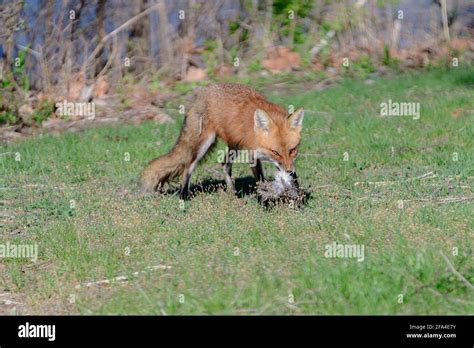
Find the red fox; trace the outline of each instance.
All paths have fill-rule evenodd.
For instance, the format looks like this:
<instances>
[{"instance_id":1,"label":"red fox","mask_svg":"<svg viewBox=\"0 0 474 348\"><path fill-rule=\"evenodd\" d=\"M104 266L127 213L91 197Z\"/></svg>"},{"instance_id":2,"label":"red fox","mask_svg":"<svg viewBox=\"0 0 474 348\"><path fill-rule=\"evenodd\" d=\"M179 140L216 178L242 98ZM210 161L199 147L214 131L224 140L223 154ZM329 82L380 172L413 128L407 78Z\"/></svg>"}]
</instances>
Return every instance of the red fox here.
<instances>
[{"instance_id":1,"label":"red fox","mask_svg":"<svg viewBox=\"0 0 474 348\"><path fill-rule=\"evenodd\" d=\"M186 115L178 140L170 152L151 161L144 170L141 176L141 186L144 191L154 191L158 189L168 180L182 174L182 181L180 191L180 199L186 199L188 195L190 177L196 165L210 149L218 137L227 143L229 151L242 149L253 150L256 158L256 163L252 168L253 175L258 182L264 179L261 160L271 161L281 171L286 171L296 180L294 161L297 156L300 141L304 110L300 108L288 115L285 108L267 101L264 97L251 88L243 85L227 83L209 85L199 91L192 107ZM229 188L235 192L231 176L232 162L227 159L223 164L225 180Z\"/></svg>"}]
</instances>

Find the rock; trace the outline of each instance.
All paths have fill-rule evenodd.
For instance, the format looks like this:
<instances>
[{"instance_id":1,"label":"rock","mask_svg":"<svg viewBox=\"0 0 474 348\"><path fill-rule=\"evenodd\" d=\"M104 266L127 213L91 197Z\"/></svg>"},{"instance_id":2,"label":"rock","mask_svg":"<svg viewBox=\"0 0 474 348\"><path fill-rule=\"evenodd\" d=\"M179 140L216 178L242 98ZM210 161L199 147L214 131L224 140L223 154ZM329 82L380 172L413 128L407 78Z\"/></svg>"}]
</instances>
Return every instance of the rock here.
<instances>
[{"instance_id":1,"label":"rock","mask_svg":"<svg viewBox=\"0 0 474 348\"><path fill-rule=\"evenodd\" d=\"M30 116L33 112L33 110L31 106L27 104L23 104L19 109L19 114L22 118Z\"/></svg>"},{"instance_id":2,"label":"rock","mask_svg":"<svg viewBox=\"0 0 474 348\"><path fill-rule=\"evenodd\" d=\"M77 73L71 80L68 87L67 99L70 101L78 101L81 97L82 92L85 86L85 77L83 73Z\"/></svg>"},{"instance_id":3,"label":"rock","mask_svg":"<svg viewBox=\"0 0 474 348\"><path fill-rule=\"evenodd\" d=\"M207 79L207 72L205 69L197 68L191 66L187 71L185 79L185 81L191 82L192 81L201 81Z\"/></svg>"},{"instance_id":4,"label":"rock","mask_svg":"<svg viewBox=\"0 0 474 348\"><path fill-rule=\"evenodd\" d=\"M34 124L33 115L33 110L31 106L27 104L23 104L19 109L18 112L24 124L28 125L32 125Z\"/></svg>"},{"instance_id":5,"label":"rock","mask_svg":"<svg viewBox=\"0 0 474 348\"><path fill-rule=\"evenodd\" d=\"M100 98L105 96L108 92L110 87L106 76L104 75L105 76L100 76L95 84L93 93L93 97L96 98Z\"/></svg>"},{"instance_id":6,"label":"rock","mask_svg":"<svg viewBox=\"0 0 474 348\"><path fill-rule=\"evenodd\" d=\"M471 42L471 43L467 40L465 39L455 38L449 44L452 49L462 53L470 48L470 45L474 45L474 42Z\"/></svg>"},{"instance_id":7,"label":"rock","mask_svg":"<svg viewBox=\"0 0 474 348\"><path fill-rule=\"evenodd\" d=\"M294 69L299 68L300 62L300 55L296 52L292 52L289 48L282 46L277 46L269 49L267 53L267 58L262 61L262 66L266 69L274 73L279 72L290 71Z\"/></svg>"},{"instance_id":8,"label":"rock","mask_svg":"<svg viewBox=\"0 0 474 348\"><path fill-rule=\"evenodd\" d=\"M233 73L233 69L231 66L227 65L222 65L218 67L217 67L214 71L215 76L222 77L231 76Z\"/></svg>"}]
</instances>

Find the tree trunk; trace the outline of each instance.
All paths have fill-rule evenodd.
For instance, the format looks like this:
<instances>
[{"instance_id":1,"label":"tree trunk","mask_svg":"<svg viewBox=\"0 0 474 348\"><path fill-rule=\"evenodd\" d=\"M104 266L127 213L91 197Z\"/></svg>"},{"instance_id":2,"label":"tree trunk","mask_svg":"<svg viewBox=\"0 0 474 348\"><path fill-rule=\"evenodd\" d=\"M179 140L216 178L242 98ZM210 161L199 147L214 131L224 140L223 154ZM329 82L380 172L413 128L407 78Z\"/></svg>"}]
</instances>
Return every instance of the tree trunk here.
<instances>
[{"instance_id":1,"label":"tree trunk","mask_svg":"<svg viewBox=\"0 0 474 348\"><path fill-rule=\"evenodd\" d=\"M450 41L449 27L448 25L447 6L446 0L441 0L441 4L442 18L443 27L444 37L446 41Z\"/></svg>"},{"instance_id":2,"label":"tree trunk","mask_svg":"<svg viewBox=\"0 0 474 348\"><path fill-rule=\"evenodd\" d=\"M168 16L167 8L165 0L158 0L159 25L160 41L160 55L161 67L169 66L173 60L173 55L171 46L170 41L169 29Z\"/></svg>"},{"instance_id":3,"label":"tree trunk","mask_svg":"<svg viewBox=\"0 0 474 348\"><path fill-rule=\"evenodd\" d=\"M273 44L272 39L271 28L273 13L273 0L267 0L266 4L266 9L264 27L264 35L263 33L264 41L264 47L267 48L272 46Z\"/></svg>"},{"instance_id":4,"label":"tree trunk","mask_svg":"<svg viewBox=\"0 0 474 348\"><path fill-rule=\"evenodd\" d=\"M97 19L97 28L96 26L98 41L96 42L101 42L105 34L105 28L104 24L105 20L105 10L106 0L98 0L96 9ZM94 76L97 76L104 66L105 64L105 60L103 56L103 50L102 48L98 54L97 53L96 59L94 63L95 65L94 72Z\"/></svg>"}]
</instances>

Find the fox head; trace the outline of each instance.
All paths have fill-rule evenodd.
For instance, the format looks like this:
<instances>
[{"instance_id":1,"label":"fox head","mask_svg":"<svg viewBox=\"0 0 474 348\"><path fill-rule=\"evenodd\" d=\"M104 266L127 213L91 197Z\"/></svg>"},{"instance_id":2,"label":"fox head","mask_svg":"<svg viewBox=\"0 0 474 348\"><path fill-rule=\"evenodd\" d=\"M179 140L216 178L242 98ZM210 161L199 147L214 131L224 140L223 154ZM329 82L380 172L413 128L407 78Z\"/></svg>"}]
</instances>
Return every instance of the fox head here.
<instances>
[{"instance_id":1,"label":"fox head","mask_svg":"<svg viewBox=\"0 0 474 348\"><path fill-rule=\"evenodd\" d=\"M300 143L302 124L304 116L304 111L302 107L289 115L278 115L279 117L271 118L265 110L256 109L254 116L254 129L257 141L258 153L258 157L263 160L268 160L274 164L280 171L285 171L293 175L295 172L294 161L298 154L298 147Z\"/></svg>"}]
</instances>

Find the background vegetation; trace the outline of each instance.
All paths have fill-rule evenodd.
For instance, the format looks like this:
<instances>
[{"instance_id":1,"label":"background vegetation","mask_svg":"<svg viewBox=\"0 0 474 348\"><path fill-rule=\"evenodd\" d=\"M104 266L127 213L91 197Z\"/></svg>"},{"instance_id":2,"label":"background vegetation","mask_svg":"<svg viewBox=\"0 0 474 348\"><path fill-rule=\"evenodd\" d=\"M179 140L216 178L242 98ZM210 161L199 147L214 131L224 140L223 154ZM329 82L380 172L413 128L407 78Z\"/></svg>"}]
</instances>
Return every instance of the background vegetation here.
<instances>
[{"instance_id":1,"label":"background vegetation","mask_svg":"<svg viewBox=\"0 0 474 348\"><path fill-rule=\"evenodd\" d=\"M0 243L38 245L39 261L18 258L0 258L0 314L472 314L474 309L473 221L474 56L472 0L379 1L279 0L136 0L0 1ZM168 151L176 140L184 117L180 110L189 108L193 91L211 82L231 81L250 85L284 106L305 106L303 139L296 169L309 199L300 210L283 205L265 210L255 197L253 180L247 165L234 165L238 195L226 193L216 153L210 155L193 176L193 200L180 202L174 182L168 195L144 195L138 191L137 178L147 161ZM421 117L380 117L380 103L390 101L421 103ZM365 260L324 257L325 246L334 242L365 245ZM57 102L94 103L96 118L58 114ZM266 173L271 178L273 169L267 166Z\"/></svg>"}]
</instances>

